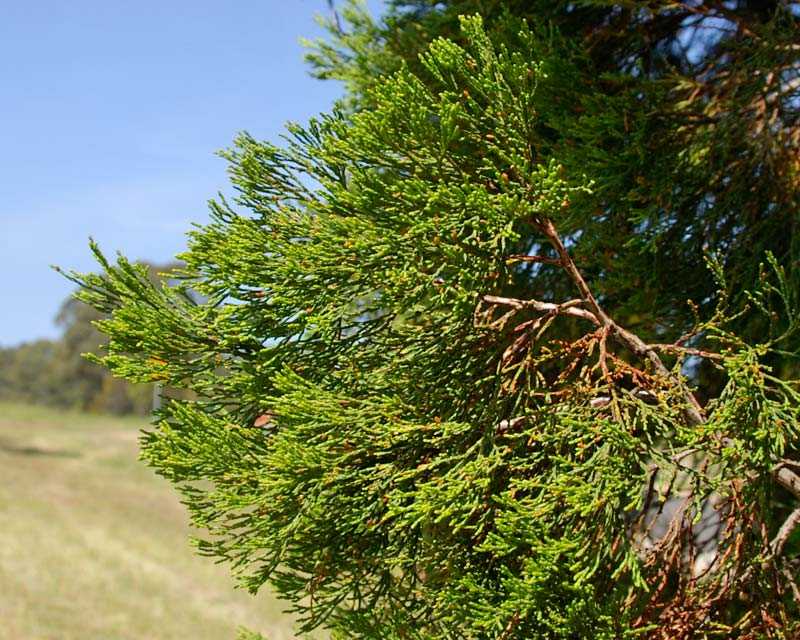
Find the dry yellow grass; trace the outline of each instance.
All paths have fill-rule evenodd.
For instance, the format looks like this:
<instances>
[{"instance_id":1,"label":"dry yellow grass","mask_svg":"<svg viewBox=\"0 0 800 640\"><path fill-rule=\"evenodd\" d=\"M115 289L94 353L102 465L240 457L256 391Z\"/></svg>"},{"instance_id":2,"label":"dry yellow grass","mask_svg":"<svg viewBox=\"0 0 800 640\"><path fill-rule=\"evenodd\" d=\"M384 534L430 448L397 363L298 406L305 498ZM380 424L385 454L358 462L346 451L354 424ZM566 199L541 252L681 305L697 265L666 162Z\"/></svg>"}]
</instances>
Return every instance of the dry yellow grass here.
<instances>
[{"instance_id":1,"label":"dry yellow grass","mask_svg":"<svg viewBox=\"0 0 800 640\"><path fill-rule=\"evenodd\" d=\"M293 638L290 620L267 592L254 597L235 589L227 569L195 555L189 544L186 511L169 485L137 461L137 435L143 420L119 419L0 404L0 640L233 640L238 626L247 626L273 640Z\"/></svg>"}]
</instances>

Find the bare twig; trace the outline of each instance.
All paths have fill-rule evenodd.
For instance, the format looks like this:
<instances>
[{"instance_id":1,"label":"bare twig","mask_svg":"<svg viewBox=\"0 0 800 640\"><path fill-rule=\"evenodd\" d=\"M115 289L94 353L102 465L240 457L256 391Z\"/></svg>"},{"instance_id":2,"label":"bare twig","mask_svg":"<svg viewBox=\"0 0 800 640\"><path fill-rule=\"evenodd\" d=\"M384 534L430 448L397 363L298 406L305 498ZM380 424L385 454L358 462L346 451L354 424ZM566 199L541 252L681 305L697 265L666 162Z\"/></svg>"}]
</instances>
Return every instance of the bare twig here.
<instances>
[{"instance_id":1,"label":"bare twig","mask_svg":"<svg viewBox=\"0 0 800 640\"><path fill-rule=\"evenodd\" d=\"M800 476L789 468L789 465L783 461L773 468L772 474L776 481L789 491L800 500Z\"/></svg>"},{"instance_id":2,"label":"bare twig","mask_svg":"<svg viewBox=\"0 0 800 640\"><path fill-rule=\"evenodd\" d=\"M513 254L507 258L507 262L522 262L541 263L561 266L562 262L558 259L544 256L534 255Z\"/></svg>"},{"instance_id":3,"label":"bare twig","mask_svg":"<svg viewBox=\"0 0 800 640\"><path fill-rule=\"evenodd\" d=\"M789 515L780 528L775 537L770 544L770 550L773 557L779 556L782 552L789 537L798 525L800 525L800 506Z\"/></svg>"},{"instance_id":4,"label":"bare twig","mask_svg":"<svg viewBox=\"0 0 800 640\"><path fill-rule=\"evenodd\" d=\"M789 584L794 598L796 602L800 604L800 590L792 574L791 570L786 566L782 571L782 573L786 579Z\"/></svg>"},{"instance_id":5,"label":"bare twig","mask_svg":"<svg viewBox=\"0 0 800 640\"><path fill-rule=\"evenodd\" d=\"M647 358L657 372L681 386L687 405L683 413L690 424L702 424L706 421L701 406L693 394L680 379L676 378L665 366L658 355L657 350L658 345L647 345L638 336L618 325L603 311L571 257L551 220L543 218L534 222L555 249L560 258L562 266L578 289L584 301L589 307L595 318L615 336L620 343L637 355ZM773 477L782 486L791 492L795 497L800 498L800 476L783 461L773 469Z\"/></svg>"},{"instance_id":6,"label":"bare twig","mask_svg":"<svg viewBox=\"0 0 800 640\"><path fill-rule=\"evenodd\" d=\"M691 356L695 356L707 359L720 360L724 358L719 354L694 348L680 346L679 344L670 344L652 343L647 346L653 349L659 351L678 353Z\"/></svg>"},{"instance_id":7,"label":"bare twig","mask_svg":"<svg viewBox=\"0 0 800 640\"><path fill-rule=\"evenodd\" d=\"M511 307L518 310L529 309L545 313L551 313L569 315L589 321L596 325L600 324L596 316L592 313L582 308L575 306L581 302L581 300L573 300L560 304L544 302L536 300L524 300L513 298L489 295L485 295L482 299L486 302L492 304Z\"/></svg>"},{"instance_id":8,"label":"bare twig","mask_svg":"<svg viewBox=\"0 0 800 640\"><path fill-rule=\"evenodd\" d=\"M593 313L603 326L608 326L614 323L605 313L599 305L563 243L556 229L551 220L544 218L537 225L547 238L556 251L559 256L561 265L567 272L570 277L577 287L583 299L588 305Z\"/></svg>"},{"instance_id":9,"label":"bare twig","mask_svg":"<svg viewBox=\"0 0 800 640\"><path fill-rule=\"evenodd\" d=\"M765 563L776 560L782 552L787 540L796 527L800 524L800 507L792 512L784 522L776 535L770 543L769 548L769 553L763 562ZM756 565L751 565L747 569L737 580L738 583L743 583L748 581L754 575ZM797 585L794 585L795 590Z\"/></svg>"},{"instance_id":10,"label":"bare twig","mask_svg":"<svg viewBox=\"0 0 800 640\"><path fill-rule=\"evenodd\" d=\"M683 388L687 406L684 413L691 424L702 424L704 420L701 406L694 396L679 379L675 377L663 363L655 350L642 341L638 336L620 326L603 311L563 243L552 221L547 218L541 218L536 224L554 248L560 257L562 266L578 289L583 299L603 326L608 328L610 332L624 346L629 349L635 354L646 358L660 375L672 380Z\"/></svg>"}]
</instances>

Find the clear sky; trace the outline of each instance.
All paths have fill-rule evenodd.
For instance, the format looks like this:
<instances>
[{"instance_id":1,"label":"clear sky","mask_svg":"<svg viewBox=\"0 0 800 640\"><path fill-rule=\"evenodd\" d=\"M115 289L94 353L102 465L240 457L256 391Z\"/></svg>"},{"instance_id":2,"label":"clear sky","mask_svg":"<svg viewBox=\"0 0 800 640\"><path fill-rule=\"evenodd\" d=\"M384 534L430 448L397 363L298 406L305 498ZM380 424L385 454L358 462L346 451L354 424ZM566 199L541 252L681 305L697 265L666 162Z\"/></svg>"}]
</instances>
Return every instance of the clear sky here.
<instances>
[{"instance_id":1,"label":"clear sky","mask_svg":"<svg viewBox=\"0 0 800 640\"><path fill-rule=\"evenodd\" d=\"M328 107L342 93L339 85L310 78L298 39L321 34L313 15L327 11L326 0L138 0L129 3L116 0L0 2L0 301L0 346L58 334L52 318L73 287L49 268L50 263L80 270L93 270L86 240L91 234L108 254L120 249L129 258L165 262L185 247L184 234L192 221L206 220L206 200L227 188L225 165L213 152L229 145L237 131L246 130L258 137L276 140L287 120L303 121ZM369 0L373 13L380 10L382 0Z\"/></svg>"}]
</instances>

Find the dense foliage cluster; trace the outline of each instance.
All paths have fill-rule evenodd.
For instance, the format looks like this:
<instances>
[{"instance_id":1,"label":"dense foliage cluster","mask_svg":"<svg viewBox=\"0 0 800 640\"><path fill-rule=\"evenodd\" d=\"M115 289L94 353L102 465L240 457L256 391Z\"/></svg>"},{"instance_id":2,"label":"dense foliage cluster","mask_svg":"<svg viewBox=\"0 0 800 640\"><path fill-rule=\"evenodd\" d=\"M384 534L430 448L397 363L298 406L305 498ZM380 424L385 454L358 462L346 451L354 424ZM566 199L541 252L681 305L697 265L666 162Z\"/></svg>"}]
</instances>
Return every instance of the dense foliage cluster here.
<instances>
[{"instance_id":1,"label":"dense foliage cluster","mask_svg":"<svg viewBox=\"0 0 800 640\"><path fill-rule=\"evenodd\" d=\"M352 4L310 56L319 75L346 80L351 93L338 109L303 126L292 125L281 147L241 135L227 157L237 202L214 201L211 222L193 231L172 287L154 287L145 270L121 258L113 265L96 249L104 273L74 277L83 285L81 298L109 317L98 325L110 337L104 363L120 377L188 389L194 399L168 402L143 440L144 458L180 489L202 536L200 551L226 561L253 592L268 583L293 605L305 631L322 625L341 638L793 638L800 619L800 388L797 381L800 271L798 235L800 76L797 3L787 2L397 2L380 25Z\"/></svg>"}]
</instances>

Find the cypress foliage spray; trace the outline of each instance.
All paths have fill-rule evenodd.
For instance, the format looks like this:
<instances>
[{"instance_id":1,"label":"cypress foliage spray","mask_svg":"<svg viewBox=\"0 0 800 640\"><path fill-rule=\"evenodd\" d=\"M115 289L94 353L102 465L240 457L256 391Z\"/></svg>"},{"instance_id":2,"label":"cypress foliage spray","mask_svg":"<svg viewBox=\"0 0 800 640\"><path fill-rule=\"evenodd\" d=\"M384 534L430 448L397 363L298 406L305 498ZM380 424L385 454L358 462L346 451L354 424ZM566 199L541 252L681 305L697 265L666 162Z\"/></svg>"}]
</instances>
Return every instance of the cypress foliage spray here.
<instances>
[{"instance_id":1,"label":"cypress foliage spray","mask_svg":"<svg viewBox=\"0 0 800 640\"><path fill-rule=\"evenodd\" d=\"M588 77L585 53L555 30L507 16L488 30L479 16L463 18L453 39L433 39L418 59L364 89L364 108L346 108L290 128L283 146L241 135L226 155L237 202L212 201L212 221L191 231L178 284L155 289L141 268L122 257L112 263L94 246L103 274L71 276L84 286L80 298L111 316L99 325L110 341L102 362L121 377L192 390L196 400L167 400L142 440L144 459L181 491L194 524L206 532L198 544L201 553L224 560L251 592L269 583L299 616L302 632L323 626L342 638L594 638L797 637L800 467L797 460L800 395L797 384L769 366L797 349L798 295L780 259L764 252L751 287L731 291L721 259L709 251L703 269L714 298L662 310L641 332L614 283L640 266L637 249L602 271L585 241L609 237L613 211L598 207L615 185L614 131L635 141L648 125L642 87L659 96L658 82L627 83L621 76ZM645 228L642 216L616 241L622 256ZM715 372L716 388L705 397L695 389L702 366ZM604 94L577 95L587 81L616 87ZM598 181L606 161L610 183Z\"/></svg>"}]
</instances>

